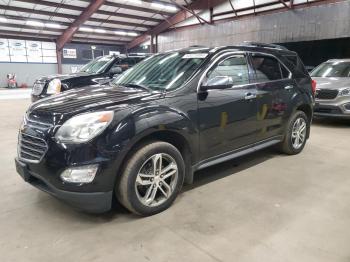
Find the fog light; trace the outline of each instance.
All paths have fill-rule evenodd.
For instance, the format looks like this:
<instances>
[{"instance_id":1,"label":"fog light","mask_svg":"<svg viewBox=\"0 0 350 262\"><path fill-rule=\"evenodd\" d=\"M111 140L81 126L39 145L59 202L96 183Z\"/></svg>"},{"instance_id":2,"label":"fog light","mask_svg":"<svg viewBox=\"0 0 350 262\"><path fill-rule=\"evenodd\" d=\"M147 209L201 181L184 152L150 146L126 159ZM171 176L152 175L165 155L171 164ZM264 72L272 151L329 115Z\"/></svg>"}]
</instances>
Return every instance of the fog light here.
<instances>
[{"instance_id":1,"label":"fog light","mask_svg":"<svg viewBox=\"0 0 350 262\"><path fill-rule=\"evenodd\" d=\"M350 111L350 103L348 103L344 105L345 109L349 111Z\"/></svg>"},{"instance_id":2,"label":"fog light","mask_svg":"<svg viewBox=\"0 0 350 262\"><path fill-rule=\"evenodd\" d=\"M60 176L61 178L64 182L75 183L90 183L94 180L96 173L98 169L98 165L87 165L85 166L67 168Z\"/></svg>"}]
</instances>

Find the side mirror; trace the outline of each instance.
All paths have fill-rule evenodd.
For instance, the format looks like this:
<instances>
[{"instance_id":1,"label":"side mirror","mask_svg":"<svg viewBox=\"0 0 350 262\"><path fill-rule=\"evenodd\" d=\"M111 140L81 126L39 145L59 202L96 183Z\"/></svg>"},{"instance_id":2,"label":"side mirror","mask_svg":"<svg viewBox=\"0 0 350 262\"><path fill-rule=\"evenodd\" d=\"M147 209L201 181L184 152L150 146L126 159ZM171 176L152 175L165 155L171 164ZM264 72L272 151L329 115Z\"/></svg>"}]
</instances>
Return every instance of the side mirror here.
<instances>
[{"instance_id":1,"label":"side mirror","mask_svg":"<svg viewBox=\"0 0 350 262\"><path fill-rule=\"evenodd\" d=\"M233 85L233 81L231 77L227 76L216 76L211 78L210 78L203 82L200 88L203 92L204 91L211 89L224 89L232 86Z\"/></svg>"},{"instance_id":2,"label":"side mirror","mask_svg":"<svg viewBox=\"0 0 350 262\"><path fill-rule=\"evenodd\" d=\"M121 67L117 66L118 67L112 67L109 72L110 75L113 76L117 74L121 74L123 71Z\"/></svg>"}]
</instances>

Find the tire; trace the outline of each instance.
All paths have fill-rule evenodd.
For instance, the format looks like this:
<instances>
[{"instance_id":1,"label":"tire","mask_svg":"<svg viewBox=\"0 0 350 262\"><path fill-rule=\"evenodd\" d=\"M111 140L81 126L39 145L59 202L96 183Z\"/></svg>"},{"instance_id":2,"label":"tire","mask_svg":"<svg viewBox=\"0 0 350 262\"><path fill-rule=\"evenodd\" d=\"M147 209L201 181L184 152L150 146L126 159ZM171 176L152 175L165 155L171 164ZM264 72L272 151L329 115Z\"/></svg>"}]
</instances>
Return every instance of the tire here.
<instances>
[{"instance_id":1,"label":"tire","mask_svg":"<svg viewBox=\"0 0 350 262\"><path fill-rule=\"evenodd\" d=\"M157 141L142 145L137 148L128 159L124 168L119 182L116 186L116 196L120 203L130 211L141 216L148 216L156 214L163 211L171 206L182 187L185 174L185 165L181 154L175 146L165 142ZM160 165L163 167L159 169Z\"/></svg>"},{"instance_id":2,"label":"tire","mask_svg":"<svg viewBox=\"0 0 350 262\"><path fill-rule=\"evenodd\" d=\"M305 146L307 139L307 135L309 132L310 126L310 122L308 118L304 112L302 111L296 111L292 116L289 121L284 135L284 139L279 146L280 151L281 151L286 154L291 155L299 154L303 149ZM302 133L300 131L297 136L295 130L297 129L298 123L304 123L305 127ZM299 143L295 143L295 139L299 139ZM303 138L301 143L301 140L302 136L301 135L303 132Z\"/></svg>"}]
</instances>

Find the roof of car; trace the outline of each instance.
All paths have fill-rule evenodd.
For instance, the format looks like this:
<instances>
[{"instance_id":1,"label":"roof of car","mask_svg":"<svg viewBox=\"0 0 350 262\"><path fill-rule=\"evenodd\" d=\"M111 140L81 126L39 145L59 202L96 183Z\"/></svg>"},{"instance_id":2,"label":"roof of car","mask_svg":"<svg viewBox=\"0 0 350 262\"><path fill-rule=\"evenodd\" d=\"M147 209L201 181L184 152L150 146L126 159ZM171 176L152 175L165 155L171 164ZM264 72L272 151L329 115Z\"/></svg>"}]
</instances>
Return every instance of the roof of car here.
<instances>
[{"instance_id":1,"label":"roof of car","mask_svg":"<svg viewBox=\"0 0 350 262\"><path fill-rule=\"evenodd\" d=\"M279 45L250 42L245 42L239 45L210 47L195 45L197 46L192 46L185 48L173 50L170 50L164 53L172 52L176 52L187 53L189 52L194 53L210 53L214 55L215 54L226 50L249 51L257 52L261 52L275 54L289 55L293 55L296 53L292 51L291 51L284 47Z\"/></svg>"},{"instance_id":2,"label":"roof of car","mask_svg":"<svg viewBox=\"0 0 350 262\"><path fill-rule=\"evenodd\" d=\"M345 58L347 59L331 59L326 62L350 62L350 58Z\"/></svg>"}]
</instances>

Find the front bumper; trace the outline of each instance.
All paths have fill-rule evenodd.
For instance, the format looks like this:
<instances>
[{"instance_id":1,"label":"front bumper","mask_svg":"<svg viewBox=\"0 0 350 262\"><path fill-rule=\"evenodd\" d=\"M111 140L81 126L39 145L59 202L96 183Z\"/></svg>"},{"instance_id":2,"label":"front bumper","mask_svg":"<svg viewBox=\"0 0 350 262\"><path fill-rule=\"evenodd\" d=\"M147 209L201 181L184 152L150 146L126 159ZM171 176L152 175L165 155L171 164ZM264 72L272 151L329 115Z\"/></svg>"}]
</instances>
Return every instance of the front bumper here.
<instances>
[{"instance_id":1,"label":"front bumper","mask_svg":"<svg viewBox=\"0 0 350 262\"><path fill-rule=\"evenodd\" d=\"M27 182L33 186L43 191L52 195L74 207L80 210L91 213L101 213L109 211L112 207L113 191L101 192L76 192L63 190L56 187L52 184L42 175L33 172L28 164L22 162L16 158L15 161L16 165L16 169L20 176Z\"/></svg>"},{"instance_id":2,"label":"front bumper","mask_svg":"<svg viewBox=\"0 0 350 262\"><path fill-rule=\"evenodd\" d=\"M314 108L314 116L319 117L328 117L341 118L350 119L350 98L348 97L339 97L333 100L316 100L316 102Z\"/></svg>"}]
</instances>

